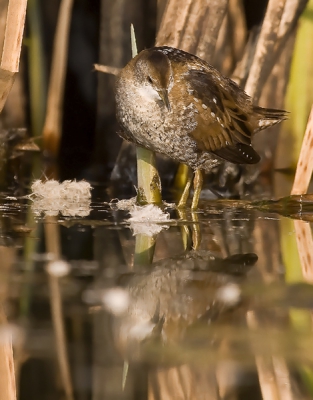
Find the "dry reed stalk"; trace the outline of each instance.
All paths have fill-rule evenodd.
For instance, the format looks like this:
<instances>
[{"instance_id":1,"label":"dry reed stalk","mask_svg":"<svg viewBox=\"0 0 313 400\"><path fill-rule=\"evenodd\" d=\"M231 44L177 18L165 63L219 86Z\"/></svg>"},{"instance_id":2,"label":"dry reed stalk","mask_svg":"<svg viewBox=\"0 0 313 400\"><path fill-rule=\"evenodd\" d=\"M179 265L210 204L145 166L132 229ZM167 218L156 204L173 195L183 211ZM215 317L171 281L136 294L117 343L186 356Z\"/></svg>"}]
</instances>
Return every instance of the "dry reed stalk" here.
<instances>
[{"instance_id":1,"label":"dry reed stalk","mask_svg":"<svg viewBox=\"0 0 313 400\"><path fill-rule=\"evenodd\" d=\"M14 339L14 355L12 342L8 337L4 338L5 335L1 335L0 344L0 400L10 400L18 398L18 384L16 387L16 382L19 382L19 378L21 366L24 360L25 352L21 335L17 334ZM16 260L16 248L4 246L0 245L0 250L1 270L2 278L0 282L0 328L7 324L7 318L2 307L8 300L10 293L9 277Z\"/></svg>"},{"instance_id":2,"label":"dry reed stalk","mask_svg":"<svg viewBox=\"0 0 313 400\"><path fill-rule=\"evenodd\" d=\"M313 266L312 259L313 243L312 232L311 227L309 223L301 220L295 220L294 225L296 234L296 238L298 250L302 271L303 276L306 281L313 284Z\"/></svg>"},{"instance_id":3,"label":"dry reed stalk","mask_svg":"<svg viewBox=\"0 0 313 400\"><path fill-rule=\"evenodd\" d=\"M177 367L170 367L158 368L150 372L148 378L148 400L165 399L184 399L195 400L199 399L208 400L216 400L220 398L215 375L215 372L213 368L209 369L210 368L199 370L193 365L184 364Z\"/></svg>"},{"instance_id":4,"label":"dry reed stalk","mask_svg":"<svg viewBox=\"0 0 313 400\"><path fill-rule=\"evenodd\" d=\"M306 129L304 136L300 153L297 165L293 186L291 191L291 195L298 195L304 194L307 192L312 175L313 167L313 106L312 106Z\"/></svg>"},{"instance_id":5,"label":"dry reed stalk","mask_svg":"<svg viewBox=\"0 0 313 400\"><path fill-rule=\"evenodd\" d=\"M277 36L279 40L284 39L286 36L293 28L298 21L298 19L304 10L309 0L286 0L284 11L281 20Z\"/></svg>"},{"instance_id":6,"label":"dry reed stalk","mask_svg":"<svg viewBox=\"0 0 313 400\"><path fill-rule=\"evenodd\" d=\"M167 0L157 0L157 20L156 27L158 32L160 27L160 26L164 13L165 10L168 2Z\"/></svg>"},{"instance_id":7,"label":"dry reed stalk","mask_svg":"<svg viewBox=\"0 0 313 400\"><path fill-rule=\"evenodd\" d=\"M8 5L8 0L0 0L0 52L2 55L4 41L6 24L7 13Z\"/></svg>"},{"instance_id":8,"label":"dry reed stalk","mask_svg":"<svg viewBox=\"0 0 313 400\"><path fill-rule=\"evenodd\" d=\"M5 33L0 70L0 112L1 112L14 82L14 78L19 69L19 65L22 40L25 22L27 0L10 0L8 6Z\"/></svg>"},{"instance_id":9,"label":"dry reed stalk","mask_svg":"<svg viewBox=\"0 0 313 400\"><path fill-rule=\"evenodd\" d=\"M312 176L313 166L313 107L312 107L303 140L300 155L298 161L294 182L291 193L293 195L306 194ZM308 282L313 283L313 275L312 258L311 256L313 248L313 241L311 228L309 223L299 220L295 220L294 223L299 256L301 264L303 276Z\"/></svg>"},{"instance_id":10,"label":"dry reed stalk","mask_svg":"<svg viewBox=\"0 0 313 400\"><path fill-rule=\"evenodd\" d=\"M116 76L118 75L121 69L116 67L107 66L99 64L94 64L94 66L95 70L100 72L110 74Z\"/></svg>"},{"instance_id":11,"label":"dry reed stalk","mask_svg":"<svg viewBox=\"0 0 313 400\"><path fill-rule=\"evenodd\" d=\"M299 17L307 4L308 0L270 0L268 4L266 13L259 38L257 44L255 53L251 67L250 72L245 88L246 91L253 99L255 103L259 100L263 87L287 41L290 35L293 31L297 23Z\"/></svg>"},{"instance_id":12,"label":"dry reed stalk","mask_svg":"<svg viewBox=\"0 0 313 400\"><path fill-rule=\"evenodd\" d=\"M8 337L2 337L0 345L0 400L16 400L16 387L14 367L13 349L12 342ZM0 310L0 326L7 323L6 317L1 307ZM9 333L6 335L9 336Z\"/></svg>"},{"instance_id":13,"label":"dry reed stalk","mask_svg":"<svg viewBox=\"0 0 313 400\"><path fill-rule=\"evenodd\" d=\"M288 36L288 37L283 50L278 57L266 82L263 87L261 96L258 103L270 108L285 109L285 97L287 89L294 47L294 42L296 34L296 28ZM283 159L286 160L286 151L288 155L290 150L286 150L287 143L285 147L282 139L278 145L281 131L283 135L285 130L281 130L281 124L277 124L263 134L257 135L253 138L253 145L255 149L262 157L262 161L260 165L261 171L263 171L267 174L272 171L274 167L278 162L278 157L279 153L283 154ZM283 147L285 152L282 151L281 147ZM287 141L290 146L290 142L288 139Z\"/></svg>"},{"instance_id":14,"label":"dry reed stalk","mask_svg":"<svg viewBox=\"0 0 313 400\"><path fill-rule=\"evenodd\" d=\"M63 318L62 299L60 289L59 278L49 273L49 282L50 294L51 310L56 346L57 358L59 366L60 378L67 400L74 400L68 356L67 352L65 330ZM45 221L45 225L46 248L47 252L53 254L55 260L61 259L60 233L56 218L54 217L46 217Z\"/></svg>"},{"instance_id":15,"label":"dry reed stalk","mask_svg":"<svg viewBox=\"0 0 313 400\"><path fill-rule=\"evenodd\" d=\"M286 0L284 10L277 35L276 45L274 51L277 58L285 46L290 34L294 31L297 25L299 18L303 12L309 0ZM269 65L273 66L276 61L275 56L269 61Z\"/></svg>"},{"instance_id":16,"label":"dry reed stalk","mask_svg":"<svg viewBox=\"0 0 313 400\"><path fill-rule=\"evenodd\" d=\"M226 12L228 0L219 1L215 0L208 2L201 0L188 0L183 3L179 0L169 0L165 9L156 40L156 46L166 45L179 48L186 51L196 54L200 57L207 59L212 58L214 51L219 30L223 19Z\"/></svg>"},{"instance_id":17,"label":"dry reed stalk","mask_svg":"<svg viewBox=\"0 0 313 400\"><path fill-rule=\"evenodd\" d=\"M213 59L205 58L216 68L222 73L227 76L230 76L239 60L241 60L246 46L247 32L244 9L243 7L242 0L230 0L228 4L228 8L221 25L218 35Z\"/></svg>"},{"instance_id":18,"label":"dry reed stalk","mask_svg":"<svg viewBox=\"0 0 313 400\"><path fill-rule=\"evenodd\" d=\"M268 60L273 57L273 52L275 47L280 24L282 17L286 0L270 0L268 4L259 39L257 44L256 51L253 61L248 79L245 88L246 92L252 97L255 102L259 99L265 81L270 72L268 65Z\"/></svg>"},{"instance_id":19,"label":"dry reed stalk","mask_svg":"<svg viewBox=\"0 0 313 400\"><path fill-rule=\"evenodd\" d=\"M183 48L187 51L195 54L199 43L202 31L202 27L208 16L209 12L209 7L203 7L203 0L193 0L190 4L184 23L182 32L180 34L180 39L178 47Z\"/></svg>"},{"instance_id":20,"label":"dry reed stalk","mask_svg":"<svg viewBox=\"0 0 313 400\"><path fill-rule=\"evenodd\" d=\"M16 400L17 395L16 380L16 369L19 370L20 363L17 365L16 353L14 358L13 356L13 346L9 330L6 335L5 332L7 322L7 318L2 307L3 303L7 301L10 291L9 283L5 276L9 276L10 271L16 260L16 250L12 247L0 246L1 272L3 276L0 282L0 328L4 328L4 332L2 332L0 340L0 400Z\"/></svg>"},{"instance_id":21,"label":"dry reed stalk","mask_svg":"<svg viewBox=\"0 0 313 400\"><path fill-rule=\"evenodd\" d=\"M211 1L207 9L205 17L199 21L194 21L197 23L201 22L201 30L199 30L199 40L198 45L196 49L195 54L204 59L210 62L212 62L217 40L222 23L227 11L228 0L221 0L217 1ZM202 9L207 2L202 2Z\"/></svg>"},{"instance_id":22,"label":"dry reed stalk","mask_svg":"<svg viewBox=\"0 0 313 400\"><path fill-rule=\"evenodd\" d=\"M247 43L246 43L244 52L241 59L238 62L230 78L235 81L239 86L244 87L252 64L259 33L257 29L253 29L250 33L248 39Z\"/></svg>"},{"instance_id":23,"label":"dry reed stalk","mask_svg":"<svg viewBox=\"0 0 313 400\"><path fill-rule=\"evenodd\" d=\"M222 73L226 75L229 75L234 63L234 55L232 51L231 40L231 36L234 34L231 30L230 20L229 13L226 13L221 25L218 36L215 49L213 60L208 60L216 68Z\"/></svg>"},{"instance_id":24,"label":"dry reed stalk","mask_svg":"<svg viewBox=\"0 0 313 400\"><path fill-rule=\"evenodd\" d=\"M278 390L280 395L280 399L287 400L292 400L298 397L299 396L294 396L291 379L290 372L286 361L283 357L276 356L272 358L274 370L276 378Z\"/></svg>"},{"instance_id":25,"label":"dry reed stalk","mask_svg":"<svg viewBox=\"0 0 313 400\"><path fill-rule=\"evenodd\" d=\"M229 2L228 11L229 21L231 28L232 34L230 39L234 55L236 61L238 61L242 58L245 46L247 35L248 34L245 15L245 12L242 0L230 0Z\"/></svg>"},{"instance_id":26,"label":"dry reed stalk","mask_svg":"<svg viewBox=\"0 0 313 400\"><path fill-rule=\"evenodd\" d=\"M59 147L62 133L63 101L64 89L68 50L68 45L70 24L73 2L73 0L62 0L59 11L58 19L55 36L50 78L49 83L47 103L47 109L43 131L44 145L44 149L50 153L55 158L58 154Z\"/></svg>"},{"instance_id":27,"label":"dry reed stalk","mask_svg":"<svg viewBox=\"0 0 313 400\"><path fill-rule=\"evenodd\" d=\"M187 0L183 3L179 0L169 0L167 3L160 25L160 27L156 39L156 46L167 45L173 47L179 47L183 30L185 24L187 19L190 6L191 6L192 0Z\"/></svg>"},{"instance_id":28,"label":"dry reed stalk","mask_svg":"<svg viewBox=\"0 0 313 400\"><path fill-rule=\"evenodd\" d=\"M259 380L263 400L280 400L275 374L273 367L272 361L270 358L256 353L255 358ZM253 311L248 311L246 316L248 328L252 330L258 330L260 327L257 317Z\"/></svg>"}]
</instances>

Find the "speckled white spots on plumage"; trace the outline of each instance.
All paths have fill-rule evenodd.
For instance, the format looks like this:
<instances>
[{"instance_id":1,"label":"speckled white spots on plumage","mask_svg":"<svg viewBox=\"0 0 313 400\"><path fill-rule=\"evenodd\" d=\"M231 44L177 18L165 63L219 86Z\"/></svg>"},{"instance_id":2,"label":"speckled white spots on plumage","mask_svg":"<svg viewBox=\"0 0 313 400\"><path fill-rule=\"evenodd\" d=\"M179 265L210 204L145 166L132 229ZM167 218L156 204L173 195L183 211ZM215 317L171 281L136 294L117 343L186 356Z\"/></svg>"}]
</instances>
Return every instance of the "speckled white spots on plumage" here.
<instances>
[{"instance_id":1,"label":"speckled white spots on plumage","mask_svg":"<svg viewBox=\"0 0 313 400\"><path fill-rule=\"evenodd\" d=\"M262 120L260 120L258 124L259 127L261 128L265 127L270 126L272 125L272 121Z\"/></svg>"},{"instance_id":2,"label":"speckled white spots on plumage","mask_svg":"<svg viewBox=\"0 0 313 400\"><path fill-rule=\"evenodd\" d=\"M202 104L202 108L205 109L209 108L204 104Z\"/></svg>"}]
</instances>

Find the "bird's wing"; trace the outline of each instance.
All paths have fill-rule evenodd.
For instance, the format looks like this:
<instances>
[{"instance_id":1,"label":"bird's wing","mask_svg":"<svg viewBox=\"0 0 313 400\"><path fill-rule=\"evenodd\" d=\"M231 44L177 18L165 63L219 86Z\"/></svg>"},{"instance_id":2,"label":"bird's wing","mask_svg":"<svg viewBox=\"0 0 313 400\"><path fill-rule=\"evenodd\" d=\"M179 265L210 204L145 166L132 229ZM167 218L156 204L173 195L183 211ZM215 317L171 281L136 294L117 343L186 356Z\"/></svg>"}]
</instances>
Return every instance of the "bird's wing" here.
<instances>
[{"instance_id":1,"label":"bird's wing","mask_svg":"<svg viewBox=\"0 0 313 400\"><path fill-rule=\"evenodd\" d=\"M249 120L249 116L241 110L235 101L233 95L235 83L216 74L198 70L189 70L186 76L189 86L191 94L195 100L199 111L197 115L197 128L189 134L196 142L199 150L211 152L228 161L239 164L253 164L258 162L260 158L251 145L251 136L254 130ZM227 83L230 91L226 89ZM247 95L242 92L243 97ZM246 100L249 101L248 95Z\"/></svg>"}]
</instances>

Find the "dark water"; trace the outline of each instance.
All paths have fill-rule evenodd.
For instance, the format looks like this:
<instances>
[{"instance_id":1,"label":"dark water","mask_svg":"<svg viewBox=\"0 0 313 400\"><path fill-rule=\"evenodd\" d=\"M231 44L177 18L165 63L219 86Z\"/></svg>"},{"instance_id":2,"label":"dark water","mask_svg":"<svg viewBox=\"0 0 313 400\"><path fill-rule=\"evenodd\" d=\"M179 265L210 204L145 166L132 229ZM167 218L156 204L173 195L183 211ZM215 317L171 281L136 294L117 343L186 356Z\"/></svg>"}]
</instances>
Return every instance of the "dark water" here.
<instances>
[{"instance_id":1,"label":"dark water","mask_svg":"<svg viewBox=\"0 0 313 400\"><path fill-rule=\"evenodd\" d=\"M7 197L10 193L1 196L1 234L0 241L1 276L0 287L1 300L0 361L0 391L8 400L16 388L20 399L188 399L313 399L313 345L312 324L313 288L312 239L310 225L301 219L311 220L310 202L299 199L276 204L223 201L202 201L198 213L179 213L173 208L166 209L170 219L159 224L160 233L152 237L132 233L139 230L138 225L129 223L129 213L107 203L107 195L94 195L92 200L56 203L52 198L39 201ZM14 369L8 367L14 358Z\"/></svg>"}]
</instances>

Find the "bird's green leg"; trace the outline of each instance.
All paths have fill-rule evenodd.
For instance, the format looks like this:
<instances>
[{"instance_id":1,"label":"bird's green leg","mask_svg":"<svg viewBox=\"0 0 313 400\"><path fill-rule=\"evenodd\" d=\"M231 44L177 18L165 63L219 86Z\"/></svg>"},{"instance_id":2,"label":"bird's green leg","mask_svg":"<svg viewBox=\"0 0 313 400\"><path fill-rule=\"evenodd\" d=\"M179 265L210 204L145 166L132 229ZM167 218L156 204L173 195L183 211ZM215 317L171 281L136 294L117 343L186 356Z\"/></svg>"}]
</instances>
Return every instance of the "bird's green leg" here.
<instances>
[{"instance_id":1,"label":"bird's green leg","mask_svg":"<svg viewBox=\"0 0 313 400\"><path fill-rule=\"evenodd\" d=\"M203 174L202 170L198 169L195 171L194 184L194 193L192 202L191 209L194 210L198 208L198 204L203 184Z\"/></svg>"},{"instance_id":2,"label":"bird's green leg","mask_svg":"<svg viewBox=\"0 0 313 400\"><path fill-rule=\"evenodd\" d=\"M189 195L191 186L193 179L193 174L191 169L189 169L188 174L188 179L185 186L177 207L178 208L185 208Z\"/></svg>"}]
</instances>

